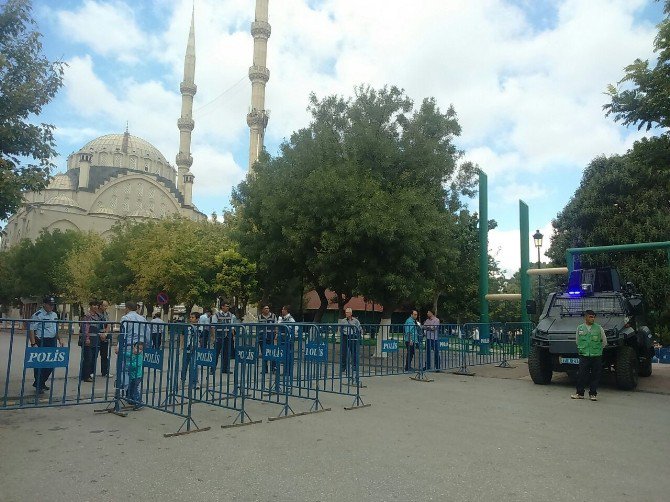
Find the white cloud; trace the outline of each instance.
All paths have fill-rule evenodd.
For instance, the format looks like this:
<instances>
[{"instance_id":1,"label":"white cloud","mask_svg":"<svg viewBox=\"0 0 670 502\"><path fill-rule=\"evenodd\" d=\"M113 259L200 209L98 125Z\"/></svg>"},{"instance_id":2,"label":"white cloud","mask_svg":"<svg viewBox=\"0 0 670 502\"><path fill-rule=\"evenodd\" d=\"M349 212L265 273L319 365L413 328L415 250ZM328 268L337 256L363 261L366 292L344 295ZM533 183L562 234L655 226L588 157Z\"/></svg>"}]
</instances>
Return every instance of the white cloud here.
<instances>
[{"instance_id":1,"label":"white cloud","mask_svg":"<svg viewBox=\"0 0 670 502\"><path fill-rule=\"evenodd\" d=\"M93 0L85 0L83 4L78 10L72 11L62 10L57 12L57 18L61 29L66 36L72 40L85 44L98 54L114 58L126 63L135 63L140 60L139 53L150 41L150 37L146 36L136 23L133 9L126 3L119 1L106 2Z\"/></svg>"},{"instance_id":2,"label":"white cloud","mask_svg":"<svg viewBox=\"0 0 670 502\"><path fill-rule=\"evenodd\" d=\"M548 189L537 183L528 183L524 184L515 182L501 186L494 191L497 197L508 203L515 203L520 199L527 201L544 198L548 193Z\"/></svg>"},{"instance_id":3,"label":"white cloud","mask_svg":"<svg viewBox=\"0 0 670 502\"><path fill-rule=\"evenodd\" d=\"M272 111L265 142L272 147L308 122L307 99L310 91L321 97L336 92L350 97L354 86L365 82L375 86L398 84L417 100L434 95L443 110L453 103L464 131L458 145L466 150L466 159L476 161L502 188L496 189L508 202L528 186L536 198L548 195L538 175L558 168L578 177L580 169L598 154L624 152L641 133L623 131L603 115L604 88L622 77L623 67L638 57L651 57L654 25L633 23L636 10L649 2L642 0L564 0L545 7L556 10L556 21L547 29L537 29L521 8L503 0L462 1L450 0L424 0L409 9L406 0L374 0L358 1L326 0L315 4L306 0L283 0L270 2L271 35L268 46L269 80L266 107ZM172 160L178 148L176 121L180 113L179 87L191 14L192 0L155 0L137 6L119 1L86 0L75 11L58 10L56 19L71 39L86 44L89 52L67 55L70 65L66 74L66 95L72 111L66 126L73 129L72 118L79 118L82 128L118 133L129 119L132 133L146 138ZM253 42L248 28L254 14L252 0L197 0L196 5L196 81L194 145L195 203L201 197L209 203L212 191L224 195L242 176L248 149L248 130L245 120L250 101L250 84L246 76L252 58ZM158 16L165 13L158 29L148 33L138 13L150 8ZM220 210L228 201L217 201L213 209ZM213 181L200 187L202 179Z\"/></svg>"},{"instance_id":4,"label":"white cloud","mask_svg":"<svg viewBox=\"0 0 670 502\"><path fill-rule=\"evenodd\" d=\"M502 271L508 278L520 269L520 240L518 228L513 230L501 230L497 228L489 232L489 253L497 260ZM550 222L543 225L539 230L543 235L543 242L541 250L541 262L546 264L549 260L544 254L550 247L553 236L553 228ZM532 236L535 232L535 228L530 230L528 237L529 259L531 268L536 267L537 261L537 249L534 245Z\"/></svg>"}]
</instances>

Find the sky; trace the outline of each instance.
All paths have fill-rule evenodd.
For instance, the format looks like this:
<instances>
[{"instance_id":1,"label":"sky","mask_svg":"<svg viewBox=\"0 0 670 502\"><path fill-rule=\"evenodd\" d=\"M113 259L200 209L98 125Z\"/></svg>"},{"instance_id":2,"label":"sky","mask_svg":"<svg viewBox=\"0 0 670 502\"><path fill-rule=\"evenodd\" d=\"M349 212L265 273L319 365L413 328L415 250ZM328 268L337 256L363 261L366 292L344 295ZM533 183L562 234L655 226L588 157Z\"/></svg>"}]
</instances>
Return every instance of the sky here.
<instances>
[{"instance_id":1,"label":"sky","mask_svg":"<svg viewBox=\"0 0 670 502\"><path fill-rule=\"evenodd\" d=\"M489 249L509 275L519 268L518 200L523 199L530 207L531 234L538 228L545 236L542 251L547 251L551 236L551 221L575 193L586 165L597 156L623 153L644 134L633 128L625 129L603 114L607 85L617 83L634 58L653 59L653 41L663 4L650 0L329 0L269 0L269 21L273 29L268 46L269 79L265 106L270 112L265 145L272 156L292 132L309 124L308 94L351 96L356 85L399 85L418 105L424 97L434 97L442 110L454 105L462 131L456 142L465 160L474 161L488 175L489 215L499 226L489 234ZM189 0L33 0L34 11L47 56L67 62L64 87L38 120L56 125L57 173L65 170L67 156L100 135L123 132L128 122L129 132L154 144L173 165L179 138L176 122L182 105L179 90L193 2ZM252 60L253 40L248 30L254 15L255 0L195 0L196 72L193 143L194 204L207 215L229 208L231 189L244 179L248 163L249 130L245 122L252 94L247 72ZM538 259L530 238L531 260ZM477 199L467 202L476 211Z\"/></svg>"}]
</instances>

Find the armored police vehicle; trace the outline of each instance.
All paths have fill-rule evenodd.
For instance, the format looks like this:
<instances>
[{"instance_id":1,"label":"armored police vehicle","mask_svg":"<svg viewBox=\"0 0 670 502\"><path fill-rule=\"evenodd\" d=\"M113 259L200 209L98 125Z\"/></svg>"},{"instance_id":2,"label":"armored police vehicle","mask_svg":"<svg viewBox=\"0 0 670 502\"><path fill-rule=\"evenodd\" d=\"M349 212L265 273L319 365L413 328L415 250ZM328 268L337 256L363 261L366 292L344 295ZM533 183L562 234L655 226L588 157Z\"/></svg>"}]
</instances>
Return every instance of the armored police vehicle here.
<instances>
[{"instance_id":1,"label":"armored police vehicle","mask_svg":"<svg viewBox=\"0 0 670 502\"><path fill-rule=\"evenodd\" d=\"M638 376L647 377L652 373L653 342L651 330L645 325L643 297L635 293L632 283L621 285L618 272L611 267L572 270L566 290L549 294L537 325L532 334L531 347L528 361L530 376L535 384L547 384L551 382L553 372L566 372L572 379L576 377L579 361L576 343L576 329L582 323L585 310L593 310L596 314L596 322L604 328L608 343L602 354L604 369L614 371L617 385L620 389L631 390L637 386Z\"/></svg>"}]
</instances>

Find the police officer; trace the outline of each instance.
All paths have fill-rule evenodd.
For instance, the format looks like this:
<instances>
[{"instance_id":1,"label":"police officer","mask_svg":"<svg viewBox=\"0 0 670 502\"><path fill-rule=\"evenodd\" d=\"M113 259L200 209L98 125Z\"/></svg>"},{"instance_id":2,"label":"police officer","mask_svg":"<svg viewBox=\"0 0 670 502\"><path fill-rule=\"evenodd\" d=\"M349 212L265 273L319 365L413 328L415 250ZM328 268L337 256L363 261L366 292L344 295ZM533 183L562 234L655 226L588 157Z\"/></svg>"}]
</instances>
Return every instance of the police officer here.
<instances>
[{"instance_id":1,"label":"police officer","mask_svg":"<svg viewBox=\"0 0 670 502\"><path fill-rule=\"evenodd\" d=\"M80 374L80 380L87 382L92 382L92 377L95 372L95 364L97 360L97 353L99 349L99 335L103 325L100 321L99 310L100 301L95 300L89 301L89 312L85 315L81 326L80 345L82 348L82 362Z\"/></svg>"},{"instance_id":2,"label":"police officer","mask_svg":"<svg viewBox=\"0 0 670 502\"><path fill-rule=\"evenodd\" d=\"M261 354L263 354L265 346L274 344L275 338L275 329L259 328L258 339ZM276 324L278 320L276 315L270 311L270 305L263 305L258 320L259 323ZM268 371L268 361L264 360L263 367L266 374ZM272 361L271 367L272 371L276 370L277 365L275 361Z\"/></svg>"},{"instance_id":3,"label":"police officer","mask_svg":"<svg viewBox=\"0 0 670 502\"><path fill-rule=\"evenodd\" d=\"M285 352L283 362L283 374L289 385L292 379L294 358L294 341L299 332L299 328L297 326L294 328L289 328L279 333L280 344L284 349ZM296 321L290 313L291 308L290 305L284 305L281 311L281 315L278 320L279 323L296 323Z\"/></svg>"},{"instance_id":4,"label":"police officer","mask_svg":"<svg viewBox=\"0 0 670 502\"><path fill-rule=\"evenodd\" d=\"M43 300L43 307L38 310L32 315L29 330L29 341L31 347L55 347L64 345L58 334L58 316L54 309L56 302L54 296L46 296ZM49 389L46 383L51 375L53 368L34 368L34 381L32 385L36 388L36 392L40 394Z\"/></svg>"},{"instance_id":5,"label":"police officer","mask_svg":"<svg viewBox=\"0 0 670 502\"><path fill-rule=\"evenodd\" d=\"M111 335L111 326L109 322L109 316L107 310L109 307L109 303L105 300L100 302L98 310L98 316L101 322L101 330L99 336L99 348L101 368L101 376L112 376L109 371L109 338ZM94 363L94 370L95 368L95 361Z\"/></svg>"},{"instance_id":6,"label":"police officer","mask_svg":"<svg viewBox=\"0 0 670 502\"><path fill-rule=\"evenodd\" d=\"M595 322L596 313L592 310L585 310L585 322L578 326L576 334L576 340L579 356L579 366L576 389L576 393L571 395L571 399L583 399L586 385L589 384L589 397L591 401L597 401L597 389L602 370L602 355L603 349L607 344L607 338L602 326Z\"/></svg>"},{"instance_id":7,"label":"police officer","mask_svg":"<svg viewBox=\"0 0 670 502\"><path fill-rule=\"evenodd\" d=\"M219 353L222 358L222 373L229 373L229 366L230 358L233 353L234 344L235 328L225 327L224 325L235 324L239 322L236 316L230 310L230 306L228 302L224 302L221 306L221 311L212 316L212 322L215 327L215 348L216 352L215 369L218 364Z\"/></svg>"}]
</instances>

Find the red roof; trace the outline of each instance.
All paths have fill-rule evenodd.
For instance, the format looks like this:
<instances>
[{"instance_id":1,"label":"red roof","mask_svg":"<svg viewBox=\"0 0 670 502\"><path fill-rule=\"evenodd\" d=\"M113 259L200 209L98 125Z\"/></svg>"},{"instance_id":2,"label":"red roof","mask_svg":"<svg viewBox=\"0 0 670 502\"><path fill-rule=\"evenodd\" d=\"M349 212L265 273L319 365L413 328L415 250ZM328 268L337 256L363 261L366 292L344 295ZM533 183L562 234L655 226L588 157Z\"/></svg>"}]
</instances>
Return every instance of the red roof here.
<instances>
[{"instance_id":1,"label":"red roof","mask_svg":"<svg viewBox=\"0 0 670 502\"><path fill-rule=\"evenodd\" d=\"M366 302L365 298L361 296L355 296L348 301L345 305L345 308L348 307L355 311L373 311L373 306L375 312L383 312L383 306L369 300ZM307 310L317 310L320 305L320 300L316 291L312 290L304 295ZM327 310L338 310L337 300L337 296L333 291L326 289L325 294L329 301L327 308Z\"/></svg>"}]
</instances>

